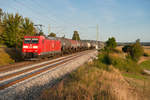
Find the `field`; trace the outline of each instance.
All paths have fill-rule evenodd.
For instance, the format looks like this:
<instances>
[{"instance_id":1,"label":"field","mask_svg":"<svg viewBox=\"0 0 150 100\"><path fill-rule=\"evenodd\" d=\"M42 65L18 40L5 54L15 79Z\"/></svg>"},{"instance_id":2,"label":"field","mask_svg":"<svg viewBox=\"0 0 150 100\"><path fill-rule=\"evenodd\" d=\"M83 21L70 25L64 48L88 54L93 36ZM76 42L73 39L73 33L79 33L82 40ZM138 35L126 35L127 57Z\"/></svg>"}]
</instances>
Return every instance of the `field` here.
<instances>
[{"instance_id":1,"label":"field","mask_svg":"<svg viewBox=\"0 0 150 100\"><path fill-rule=\"evenodd\" d=\"M150 55L150 46L142 46L144 47L144 51Z\"/></svg>"}]
</instances>

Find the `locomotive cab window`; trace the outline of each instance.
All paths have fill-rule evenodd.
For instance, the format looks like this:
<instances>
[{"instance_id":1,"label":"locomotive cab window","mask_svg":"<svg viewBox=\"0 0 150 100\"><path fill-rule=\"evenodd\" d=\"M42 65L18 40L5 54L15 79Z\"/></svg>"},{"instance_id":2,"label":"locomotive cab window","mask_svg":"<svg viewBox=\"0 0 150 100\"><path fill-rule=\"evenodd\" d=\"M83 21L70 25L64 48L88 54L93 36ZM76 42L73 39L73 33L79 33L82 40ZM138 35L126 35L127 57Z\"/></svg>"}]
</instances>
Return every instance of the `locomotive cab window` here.
<instances>
[{"instance_id":1,"label":"locomotive cab window","mask_svg":"<svg viewBox=\"0 0 150 100\"><path fill-rule=\"evenodd\" d=\"M36 44L37 44L39 40L37 39L39 38L32 38L32 39L31 43Z\"/></svg>"},{"instance_id":2,"label":"locomotive cab window","mask_svg":"<svg viewBox=\"0 0 150 100\"><path fill-rule=\"evenodd\" d=\"M31 38L25 38L24 41L25 44L29 44L31 42Z\"/></svg>"}]
</instances>

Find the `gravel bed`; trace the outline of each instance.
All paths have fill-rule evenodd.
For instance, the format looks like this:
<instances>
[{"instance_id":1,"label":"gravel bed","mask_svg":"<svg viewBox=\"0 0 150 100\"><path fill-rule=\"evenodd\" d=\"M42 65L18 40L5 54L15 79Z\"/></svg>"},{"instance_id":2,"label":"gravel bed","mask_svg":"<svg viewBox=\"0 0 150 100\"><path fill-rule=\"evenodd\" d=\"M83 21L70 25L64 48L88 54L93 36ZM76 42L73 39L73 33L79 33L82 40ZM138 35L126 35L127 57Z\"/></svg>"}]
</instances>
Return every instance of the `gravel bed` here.
<instances>
[{"instance_id":1,"label":"gravel bed","mask_svg":"<svg viewBox=\"0 0 150 100\"><path fill-rule=\"evenodd\" d=\"M10 88L3 89L5 90L0 90L0 100L37 100L37 99L40 95L41 91L46 88L50 87L54 84L60 79L67 74L78 68L81 65L88 61L90 61L95 58L96 58L97 52L98 51L94 51L86 55L80 56L82 57L77 58L74 60L68 62L64 64L51 69L51 70L45 72L31 78L21 82L9 87Z\"/></svg>"}]
</instances>

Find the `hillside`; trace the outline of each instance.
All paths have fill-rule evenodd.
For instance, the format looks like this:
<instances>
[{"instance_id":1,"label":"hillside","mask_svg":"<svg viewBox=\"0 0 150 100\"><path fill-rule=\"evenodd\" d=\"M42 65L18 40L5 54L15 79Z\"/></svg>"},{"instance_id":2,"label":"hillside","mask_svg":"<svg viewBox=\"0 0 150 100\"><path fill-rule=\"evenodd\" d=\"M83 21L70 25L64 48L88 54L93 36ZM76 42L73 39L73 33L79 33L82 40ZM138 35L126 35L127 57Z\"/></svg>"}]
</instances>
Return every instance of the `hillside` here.
<instances>
[{"instance_id":1,"label":"hillside","mask_svg":"<svg viewBox=\"0 0 150 100\"><path fill-rule=\"evenodd\" d=\"M62 79L59 83L55 85L51 88L44 90L42 94L40 99L45 100L141 100L141 99L145 100L149 100L150 96L149 97L150 89L149 87L150 83L150 76L146 75L147 74L142 74L143 66L134 62L126 60L126 54L125 54L121 51L121 47L117 47L118 52L112 53L110 55L112 60L112 64L111 65L107 65L104 60L105 58L103 51L99 53L98 59L91 62L89 62L82 66L76 71L70 74L64 79Z\"/></svg>"}]
</instances>

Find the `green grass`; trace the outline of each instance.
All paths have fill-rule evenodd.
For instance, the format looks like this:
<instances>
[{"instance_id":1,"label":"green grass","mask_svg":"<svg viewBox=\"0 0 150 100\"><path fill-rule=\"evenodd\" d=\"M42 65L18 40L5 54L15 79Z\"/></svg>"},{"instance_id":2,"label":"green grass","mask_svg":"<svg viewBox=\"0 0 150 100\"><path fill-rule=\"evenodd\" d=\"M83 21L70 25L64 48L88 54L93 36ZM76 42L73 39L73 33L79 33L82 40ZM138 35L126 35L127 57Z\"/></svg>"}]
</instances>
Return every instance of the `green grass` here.
<instances>
[{"instance_id":1,"label":"green grass","mask_svg":"<svg viewBox=\"0 0 150 100\"><path fill-rule=\"evenodd\" d=\"M145 69L150 70L150 60L148 60L143 62L140 64L140 65L142 69Z\"/></svg>"},{"instance_id":2,"label":"green grass","mask_svg":"<svg viewBox=\"0 0 150 100\"><path fill-rule=\"evenodd\" d=\"M140 79L144 80L142 79L147 79L146 76L139 74L126 73L123 73L122 75L129 78L139 79L142 80Z\"/></svg>"}]
</instances>

